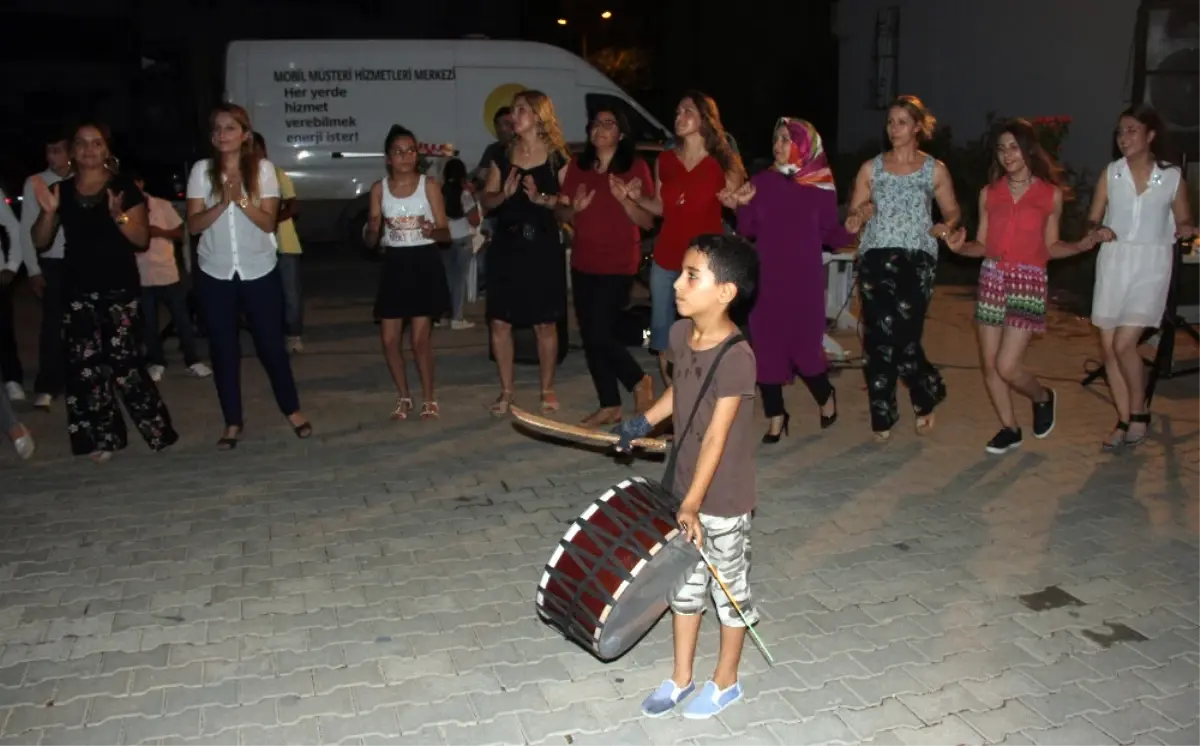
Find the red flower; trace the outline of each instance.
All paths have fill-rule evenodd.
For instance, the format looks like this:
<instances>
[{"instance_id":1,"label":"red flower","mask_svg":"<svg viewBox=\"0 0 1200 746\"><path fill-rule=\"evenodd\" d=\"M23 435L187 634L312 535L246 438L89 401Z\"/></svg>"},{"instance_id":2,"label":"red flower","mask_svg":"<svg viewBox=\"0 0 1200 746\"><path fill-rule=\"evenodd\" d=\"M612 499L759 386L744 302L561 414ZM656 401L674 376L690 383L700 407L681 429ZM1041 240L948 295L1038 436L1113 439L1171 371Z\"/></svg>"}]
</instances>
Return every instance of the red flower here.
<instances>
[{"instance_id":1,"label":"red flower","mask_svg":"<svg viewBox=\"0 0 1200 746\"><path fill-rule=\"evenodd\" d=\"M1033 120L1033 124L1037 127L1060 128L1064 128L1070 124L1072 120L1070 116L1061 115L1059 116L1041 116L1037 117Z\"/></svg>"}]
</instances>

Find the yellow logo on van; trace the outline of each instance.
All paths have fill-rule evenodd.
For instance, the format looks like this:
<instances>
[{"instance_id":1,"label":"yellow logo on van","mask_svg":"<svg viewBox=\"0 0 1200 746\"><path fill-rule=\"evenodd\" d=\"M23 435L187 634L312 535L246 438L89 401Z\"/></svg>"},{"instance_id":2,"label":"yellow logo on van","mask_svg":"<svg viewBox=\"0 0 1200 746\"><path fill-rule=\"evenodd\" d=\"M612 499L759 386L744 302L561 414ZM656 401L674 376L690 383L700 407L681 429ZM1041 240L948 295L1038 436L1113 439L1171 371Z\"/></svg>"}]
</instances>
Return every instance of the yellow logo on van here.
<instances>
[{"instance_id":1,"label":"yellow logo on van","mask_svg":"<svg viewBox=\"0 0 1200 746\"><path fill-rule=\"evenodd\" d=\"M511 106L513 97L518 93L526 89L524 85L516 83L508 83L497 87L487 96L483 108L483 116L485 127L493 136L497 136L493 122L496 112L503 107Z\"/></svg>"}]
</instances>

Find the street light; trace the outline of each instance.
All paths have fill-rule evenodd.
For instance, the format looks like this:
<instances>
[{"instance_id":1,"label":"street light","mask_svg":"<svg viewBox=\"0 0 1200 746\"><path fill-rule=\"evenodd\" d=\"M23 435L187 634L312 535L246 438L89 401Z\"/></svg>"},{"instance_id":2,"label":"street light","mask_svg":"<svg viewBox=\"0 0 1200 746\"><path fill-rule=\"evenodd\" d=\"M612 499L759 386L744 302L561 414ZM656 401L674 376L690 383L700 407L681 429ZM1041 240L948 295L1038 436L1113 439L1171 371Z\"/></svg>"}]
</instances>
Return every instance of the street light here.
<instances>
[{"instance_id":1,"label":"street light","mask_svg":"<svg viewBox=\"0 0 1200 746\"><path fill-rule=\"evenodd\" d=\"M601 19L608 20L612 18L612 12L606 10L601 13Z\"/></svg>"},{"instance_id":2,"label":"street light","mask_svg":"<svg viewBox=\"0 0 1200 746\"><path fill-rule=\"evenodd\" d=\"M558 18L556 22L557 22L558 25L562 26L566 26L568 22L566 18Z\"/></svg>"}]
</instances>

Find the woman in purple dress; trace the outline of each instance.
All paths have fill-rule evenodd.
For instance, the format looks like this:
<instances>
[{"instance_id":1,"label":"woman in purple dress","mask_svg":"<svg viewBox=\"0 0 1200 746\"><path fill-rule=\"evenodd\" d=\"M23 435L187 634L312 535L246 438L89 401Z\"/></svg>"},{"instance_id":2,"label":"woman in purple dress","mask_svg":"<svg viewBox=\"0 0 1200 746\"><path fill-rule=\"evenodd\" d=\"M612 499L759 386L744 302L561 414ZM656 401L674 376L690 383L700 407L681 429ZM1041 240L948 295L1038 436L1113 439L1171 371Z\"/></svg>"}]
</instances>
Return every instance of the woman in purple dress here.
<instances>
[{"instance_id":1,"label":"woman in purple dress","mask_svg":"<svg viewBox=\"0 0 1200 746\"><path fill-rule=\"evenodd\" d=\"M788 430L790 416L784 406L782 388L798 374L819 406L821 429L829 428L837 419L836 393L829 380L823 346L825 327L825 275L822 246L837 248L853 243L854 237L839 224L834 180L819 134L811 123L801 119L781 118L774 129L774 166L756 175L744 188L722 197L727 206L737 208L738 232L755 240L761 263L760 287L749 321L750 334L757 362L757 378L769 427L762 442L775 444Z\"/></svg>"}]
</instances>

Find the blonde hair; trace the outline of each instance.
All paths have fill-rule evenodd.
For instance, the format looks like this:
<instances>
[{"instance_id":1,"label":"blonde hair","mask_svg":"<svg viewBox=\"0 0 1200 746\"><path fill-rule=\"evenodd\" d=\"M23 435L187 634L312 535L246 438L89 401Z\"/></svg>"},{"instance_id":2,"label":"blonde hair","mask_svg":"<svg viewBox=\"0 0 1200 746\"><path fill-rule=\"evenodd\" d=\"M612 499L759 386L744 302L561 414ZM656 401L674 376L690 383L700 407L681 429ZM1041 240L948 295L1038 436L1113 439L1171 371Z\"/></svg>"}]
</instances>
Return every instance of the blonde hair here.
<instances>
[{"instance_id":1,"label":"blonde hair","mask_svg":"<svg viewBox=\"0 0 1200 746\"><path fill-rule=\"evenodd\" d=\"M563 158L564 162L570 159L570 153L552 102L548 95L538 90L528 89L518 93L513 97L514 104L519 99L525 101L538 119L538 131L539 137L545 146L548 154L557 154ZM509 145L509 153L510 157L516 142L515 138Z\"/></svg>"},{"instance_id":2,"label":"blonde hair","mask_svg":"<svg viewBox=\"0 0 1200 746\"><path fill-rule=\"evenodd\" d=\"M913 119L918 129L918 140L929 140L932 136L937 122L936 118L916 95L901 95L892 101L888 108L900 108L906 111Z\"/></svg>"},{"instance_id":3,"label":"blonde hair","mask_svg":"<svg viewBox=\"0 0 1200 746\"><path fill-rule=\"evenodd\" d=\"M256 202L259 194L258 173L260 158L254 146L253 130L248 112L243 107L226 101L214 108L209 117L210 132L216 125L217 117L221 114L228 114L247 135L240 146L239 161L243 190L247 197ZM209 176L212 195L220 197L223 180L221 155L213 145L212 157L209 166Z\"/></svg>"}]
</instances>

